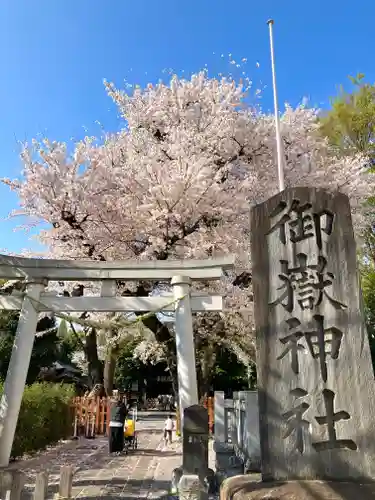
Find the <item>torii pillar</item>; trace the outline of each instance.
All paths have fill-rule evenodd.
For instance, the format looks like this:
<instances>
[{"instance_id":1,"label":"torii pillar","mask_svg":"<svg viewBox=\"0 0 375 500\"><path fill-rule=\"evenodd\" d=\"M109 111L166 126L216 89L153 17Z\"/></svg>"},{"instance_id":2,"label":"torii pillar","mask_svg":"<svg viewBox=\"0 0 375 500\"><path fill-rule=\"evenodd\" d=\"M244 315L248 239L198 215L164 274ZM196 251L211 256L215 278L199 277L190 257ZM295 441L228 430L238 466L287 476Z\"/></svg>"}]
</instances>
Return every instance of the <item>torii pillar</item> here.
<instances>
[{"instance_id":1,"label":"torii pillar","mask_svg":"<svg viewBox=\"0 0 375 500\"><path fill-rule=\"evenodd\" d=\"M174 276L171 281L175 299L180 299L176 301L175 318L176 346L179 402L181 427L181 433L183 429L183 419L184 409L190 406L198 404L198 394L194 339L193 332L193 322L190 291L191 279L186 276Z\"/></svg>"}]
</instances>

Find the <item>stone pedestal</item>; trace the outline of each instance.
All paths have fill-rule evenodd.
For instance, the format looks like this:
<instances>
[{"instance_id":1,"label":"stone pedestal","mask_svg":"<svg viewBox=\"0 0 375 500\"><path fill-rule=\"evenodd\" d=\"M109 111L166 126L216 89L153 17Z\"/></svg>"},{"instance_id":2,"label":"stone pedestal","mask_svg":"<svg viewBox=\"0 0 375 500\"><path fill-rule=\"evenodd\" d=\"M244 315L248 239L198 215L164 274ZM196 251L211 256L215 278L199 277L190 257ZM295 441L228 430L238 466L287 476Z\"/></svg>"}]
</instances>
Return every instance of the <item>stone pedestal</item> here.
<instances>
[{"instance_id":1,"label":"stone pedestal","mask_svg":"<svg viewBox=\"0 0 375 500\"><path fill-rule=\"evenodd\" d=\"M208 500L208 489L204 483L201 480L198 475L186 475L184 474L181 478L179 482L178 488L179 496L179 500Z\"/></svg>"},{"instance_id":2,"label":"stone pedestal","mask_svg":"<svg viewBox=\"0 0 375 500\"><path fill-rule=\"evenodd\" d=\"M207 491L209 495L217 494L219 487L217 476L212 469L208 469L206 477L201 477L200 481L203 486L204 491ZM183 475L183 467L177 467L172 472L171 486L170 493L173 495L177 495L179 492L179 484ZM186 477L186 476L190 477L189 473L188 475L183 476ZM223 479L225 479L226 475Z\"/></svg>"}]
</instances>

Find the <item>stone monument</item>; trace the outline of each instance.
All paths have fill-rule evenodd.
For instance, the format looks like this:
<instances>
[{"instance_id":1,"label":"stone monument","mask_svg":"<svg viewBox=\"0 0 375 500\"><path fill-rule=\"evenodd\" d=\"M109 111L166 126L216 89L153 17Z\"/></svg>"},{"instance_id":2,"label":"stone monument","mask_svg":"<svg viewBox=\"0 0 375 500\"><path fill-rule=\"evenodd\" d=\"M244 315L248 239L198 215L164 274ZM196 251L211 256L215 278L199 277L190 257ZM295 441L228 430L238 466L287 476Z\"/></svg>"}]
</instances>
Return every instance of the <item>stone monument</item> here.
<instances>
[{"instance_id":1,"label":"stone monument","mask_svg":"<svg viewBox=\"0 0 375 500\"><path fill-rule=\"evenodd\" d=\"M257 365L262 467L262 481L310 479L368 482L375 478L375 383L369 347L361 305L361 297L356 261L357 257L349 201L345 195L320 189L300 187L286 190L255 207L251 210L252 258L254 302L257 343Z\"/></svg>"}]
</instances>

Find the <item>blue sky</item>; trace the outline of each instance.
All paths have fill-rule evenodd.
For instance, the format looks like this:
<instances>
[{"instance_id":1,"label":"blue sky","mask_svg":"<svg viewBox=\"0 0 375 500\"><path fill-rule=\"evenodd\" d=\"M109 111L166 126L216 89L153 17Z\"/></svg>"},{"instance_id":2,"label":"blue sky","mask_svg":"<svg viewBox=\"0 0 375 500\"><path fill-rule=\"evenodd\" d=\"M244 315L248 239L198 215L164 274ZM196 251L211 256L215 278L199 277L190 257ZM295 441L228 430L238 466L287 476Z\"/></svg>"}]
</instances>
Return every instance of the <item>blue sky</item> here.
<instances>
[{"instance_id":1,"label":"blue sky","mask_svg":"<svg viewBox=\"0 0 375 500\"><path fill-rule=\"evenodd\" d=\"M305 97L309 97L311 104L326 108L339 83L345 82L348 74L364 73L371 82L375 81L373 61L375 2L364 0L357 3L334 0L313 2L265 0L259 2L214 0L162 0L158 2L147 0L128 1L124 0L2 0L0 4L0 55L1 67L0 90L1 107L0 134L0 176L16 177L22 168L18 158L17 140L29 140L39 134L46 134L50 139L63 140L83 137L86 128L92 134L100 133L95 120L102 123L106 130L116 130L119 125L115 111L103 88L104 77L120 86L125 78L130 83L143 84L166 77L162 70L169 68L188 74L206 66L213 73L232 71L227 57L230 52L235 60L248 58L246 71L257 86L269 85L263 92L262 105L265 110L272 109L272 99L267 18L275 18L276 67L280 102L298 103ZM19 221L0 221L1 247L15 253L24 248L38 248L24 232L12 232ZM17 207L17 198L1 185L0 190L0 217L5 217L10 210Z\"/></svg>"}]
</instances>

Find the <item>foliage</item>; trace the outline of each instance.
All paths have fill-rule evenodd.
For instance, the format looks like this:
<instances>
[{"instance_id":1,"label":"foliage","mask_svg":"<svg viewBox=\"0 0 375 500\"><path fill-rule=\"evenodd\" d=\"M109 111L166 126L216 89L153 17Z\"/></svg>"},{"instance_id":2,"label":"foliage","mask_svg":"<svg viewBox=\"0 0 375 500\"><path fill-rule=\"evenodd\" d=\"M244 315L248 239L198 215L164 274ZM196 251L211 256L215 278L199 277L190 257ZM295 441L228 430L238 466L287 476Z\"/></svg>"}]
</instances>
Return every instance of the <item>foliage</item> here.
<instances>
[{"instance_id":1,"label":"foliage","mask_svg":"<svg viewBox=\"0 0 375 500\"><path fill-rule=\"evenodd\" d=\"M231 346L219 341L210 343L210 351L211 357L204 380L199 377L201 366L204 362L207 345L199 340L196 344L197 367L199 387L201 395L207 389L233 391L254 387L256 377L252 360L245 363L238 361L238 356L230 348ZM131 382L138 381L143 378L147 379L153 367L160 364L164 365L167 360L167 353L165 347L154 339L145 340L135 339L131 342L124 342L121 346L117 362L115 381L117 387L128 388ZM219 323L216 318L212 318L212 324L215 328ZM195 338L200 334L195 329Z\"/></svg>"},{"instance_id":2,"label":"foliage","mask_svg":"<svg viewBox=\"0 0 375 500\"><path fill-rule=\"evenodd\" d=\"M41 241L49 245L51 255L56 258L91 259L104 261L132 259L143 260L156 260L215 257L232 252L236 255L236 270L210 289L225 294L227 308L238 311L235 321L226 321L225 339L242 357L244 350L239 338L245 338L251 345L252 327L252 306L249 207L277 193L277 170L275 166L274 118L246 105L244 88L233 81L210 79L204 71L187 80L172 77L170 84L149 85L146 89L136 88L132 96L106 83L107 90L119 109L125 124L120 132L107 135L99 140L89 137L76 144L72 155L67 144L43 140L24 147L22 155L24 166L23 177L19 180L3 180L18 194L22 213L47 223L48 228L40 233ZM294 109L287 107L281 118L281 130L285 155L285 186L304 185L344 191L350 197L357 234L366 226L368 213L363 210L362 201L373 192L374 178L367 170L366 158L360 155L342 157L317 132L317 110L301 106ZM173 360L174 349L170 330L155 315L143 322L155 335L156 340L167 347L169 360ZM121 288L120 294L144 296L155 292L155 284L139 283ZM91 294L96 287L88 285Z\"/></svg>"},{"instance_id":3,"label":"foliage","mask_svg":"<svg viewBox=\"0 0 375 500\"><path fill-rule=\"evenodd\" d=\"M249 387L249 376L255 362L255 352L252 335L243 337L241 325L234 325L236 320L241 321L241 316L237 317L232 313L223 314L213 313L199 313L194 317L193 324L195 343L196 366L197 370L199 391L202 396L209 392L210 388L214 386L219 390L226 390L231 386L235 388ZM133 352L133 357L145 364L149 363L154 364L168 361L168 351L165 344L160 343L153 339L143 340L136 345ZM226 334L229 328L232 328L232 335L229 340Z\"/></svg>"},{"instance_id":4,"label":"foliage","mask_svg":"<svg viewBox=\"0 0 375 500\"><path fill-rule=\"evenodd\" d=\"M227 395L234 391L253 389L255 388L255 381L256 377L253 372L249 373L246 366L239 362L236 356L225 348L221 348L217 354L216 361L211 378L211 383L214 391L215 390L225 391Z\"/></svg>"},{"instance_id":5,"label":"foliage","mask_svg":"<svg viewBox=\"0 0 375 500\"><path fill-rule=\"evenodd\" d=\"M5 379L12 350L15 332L17 327L18 319L18 314L13 312L1 311L0 316L0 379Z\"/></svg>"},{"instance_id":6,"label":"foliage","mask_svg":"<svg viewBox=\"0 0 375 500\"><path fill-rule=\"evenodd\" d=\"M74 395L74 390L71 386L41 383L36 383L25 388L14 441L12 451L12 457L18 457L43 449L49 445L56 443L61 439L66 438L72 435L73 415L71 405L71 400ZM0 395L3 389L0 383Z\"/></svg>"},{"instance_id":7,"label":"foliage","mask_svg":"<svg viewBox=\"0 0 375 500\"><path fill-rule=\"evenodd\" d=\"M19 195L23 212L48 222L51 227L40 234L55 255L109 260L123 258L158 259L215 255L232 250L240 256L247 247L249 203L259 202L278 191L274 159L274 118L248 109L238 109L243 97L242 88L229 81L210 79L203 72L187 81L173 77L170 87L162 84L142 90L138 88L132 97L108 85L109 92L118 106L126 123L125 128L117 134L107 136L103 145L96 145L93 138L86 138L76 145L74 154L69 156L67 145L46 140L23 150L24 180L7 182ZM317 111L301 107L294 110L288 107L282 117L282 130L287 159L285 168L287 185L303 184L334 189L340 186L351 195L356 207L373 179L364 173L357 175L363 164L359 158L352 158L345 163L336 157L328 156L325 142L314 133ZM308 168L303 168L301 157L309 160ZM360 186L362 191L354 191Z\"/></svg>"},{"instance_id":8,"label":"foliage","mask_svg":"<svg viewBox=\"0 0 375 500\"><path fill-rule=\"evenodd\" d=\"M144 364L148 363L154 365L161 362L165 362L167 360L168 352L166 345L158 342L154 339L149 339L145 340L142 340L135 346L133 354L133 359L138 360Z\"/></svg>"},{"instance_id":9,"label":"foliage","mask_svg":"<svg viewBox=\"0 0 375 500\"><path fill-rule=\"evenodd\" d=\"M71 344L69 339L60 339L57 334L57 328L55 328L55 321L48 316L44 316L38 321L37 332L42 332L47 331L47 333L40 335L37 334L34 343L27 379L27 383L30 384L36 381L41 369L45 367L50 367L54 361L58 360L64 362L68 362L74 346ZM19 316L19 312L7 311L0 311L0 378L5 379L10 359Z\"/></svg>"},{"instance_id":10,"label":"foliage","mask_svg":"<svg viewBox=\"0 0 375 500\"><path fill-rule=\"evenodd\" d=\"M132 340L134 341L123 342L120 347L116 365L115 376L115 382L116 386L127 390L132 382L138 381L143 370L142 362L134 356L134 352L137 346L137 340Z\"/></svg>"},{"instance_id":11,"label":"foliage","mask_svg":"<svg viewBox=\"0 0 375 500\"><path fill-rule=\"evenodd\" d=\"M368 158L368 164L373 172L375 165L375 84L365 83L363 74L359 74L355 77L349 77L353 87L349 93L341 88L338 96L333 99L331 108L326 114L321 116L319 125L321 134L328 139L330 145L341 155L350 156L357 154L365 154ZM363 210L368 211L368 225L363 231L366 255L375 262L374 210L375 204L374 191L370 190L366 203L363 203Z\"/></svg>"},{"instance_id":12,"label":"foliage","mask_svg":"<svg viewBox=\"0 0 375 500\"><path fill-rule=\"evenodd\" d=\"M363 265L361 274L362 282L362 288L364 303L364 308L366 320L368 334L374 369L375 373L375 270L373 265Z\"/></svg>"},{"instance_id":13,"label":"foliage","mask_svg":"<svg viewBox=\"0 0 375 500\"><path fill-rule=\"evenodd\" d=\"M349 77L354 88L351 92L345 92L341 86L339 94L332 102L332 109L321 118L320 123L320 128L323 135L328 138L331 144L339 149L340 152L346 155L350 155L358 153L362 153L370 158L372 165L375 165L375 85L364 82L364 75L360 74L355 77Z\"/></svg>"}]
</instances>

